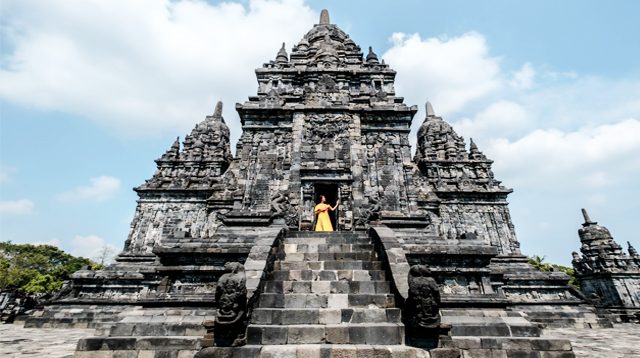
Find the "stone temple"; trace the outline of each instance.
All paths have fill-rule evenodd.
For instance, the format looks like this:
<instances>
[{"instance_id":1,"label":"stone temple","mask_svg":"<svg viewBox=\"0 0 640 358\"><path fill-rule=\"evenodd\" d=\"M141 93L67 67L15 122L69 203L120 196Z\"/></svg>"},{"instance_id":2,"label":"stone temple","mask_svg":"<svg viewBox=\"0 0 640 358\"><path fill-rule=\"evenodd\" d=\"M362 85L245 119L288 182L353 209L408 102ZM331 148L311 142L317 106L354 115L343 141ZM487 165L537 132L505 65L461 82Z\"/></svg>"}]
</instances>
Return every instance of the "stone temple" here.
<instances>
[{"instance_id":1,"label":"stone temple","mask_svg":"<svg viewBox=\"0 0 640 358\"><path fill-rule=\"evenodd\" d=\"M242 123L242 134L233 156L221 103L181 141L177 140L156 160L157 172L135 190L139 197L129 236L115 262L102 271L77 271L63 297L26 322L26 326L95 326L97 336L79 341L76 357L318 357L574 357L570 341L540 336L541 327L594 327L611 325L578 291L568 285L568 276L560 272L541 272L532 267L519 248L506 198L512 191L493 176L492 164L471 139L468 144L426 103L426 115L417 134L417 150L413 157L408 134L418 107L406 104L394 89L395 71L370 49L366 53L322 12L320 19L288 53L284 44L274 59L256 70L258 93L236 107ZM313 232L315 206L321 195L338 208L330 214L335 232Z\"/></svg>"},{"instance_id":2,"label":"stone temple","mask_svg":"<svg viewBox=\"0 0 640 358\"><path fill-rule=\"evenodd\" d=\"M581 290L594 305L607 311L614 322L623 321L640 322L640 256L635 248L628 242L628 255L624 253L621 246L615 241L607 228L599 225L590 218L586 210L582 209L583 216L585 221L578 232L581 243L581 256L576 252L572 252L573 258L572 263L576 273L576 277L580 282Z\"/></svg>"}]
</instances>

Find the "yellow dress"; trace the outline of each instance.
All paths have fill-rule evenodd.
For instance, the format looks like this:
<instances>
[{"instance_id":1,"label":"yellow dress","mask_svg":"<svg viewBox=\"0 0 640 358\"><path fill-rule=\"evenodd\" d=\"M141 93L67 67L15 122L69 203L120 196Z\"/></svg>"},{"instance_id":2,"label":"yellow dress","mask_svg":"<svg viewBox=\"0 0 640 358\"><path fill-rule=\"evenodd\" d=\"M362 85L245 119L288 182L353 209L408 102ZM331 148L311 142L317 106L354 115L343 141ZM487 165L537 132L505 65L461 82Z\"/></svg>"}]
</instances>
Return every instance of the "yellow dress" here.
<instances>
[{"instance_id":1,"label":"yellow dress","mask_svg":"<svg viewBox=\"0 0 640 358\"><path fill-rule=\"evenodd\" d=\"M322 203L315 205L314 212L318 214L315 227L315 231L333 231L332 224L329 215L330 205ZM320 212L318 211L326 209L329 209L325 211Z\"/></svg>"}]
</instances>

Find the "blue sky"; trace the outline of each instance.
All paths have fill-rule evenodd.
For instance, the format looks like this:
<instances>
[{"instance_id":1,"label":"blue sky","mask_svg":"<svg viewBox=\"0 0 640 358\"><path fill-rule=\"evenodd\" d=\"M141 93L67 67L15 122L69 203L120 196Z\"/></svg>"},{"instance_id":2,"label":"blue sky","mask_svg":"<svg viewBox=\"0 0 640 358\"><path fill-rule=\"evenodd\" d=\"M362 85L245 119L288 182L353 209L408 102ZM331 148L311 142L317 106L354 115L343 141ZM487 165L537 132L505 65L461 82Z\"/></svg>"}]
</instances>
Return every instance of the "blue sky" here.
<instances>
[{"instance_id":1,"label":"blue sky","mask_svg":"<svg viewBox=\"0 0 640 358\"><path fill-rule=\"evenodd\" d=\"M640 80L639 2L632 1L481 1L336 1L260 0L237 2L71 1L58 2L4 1L0 10L0 238L16 242L53 243L69 251L91 257L104 244L120 249L126 237L137 199L132 189L154 173L154 160L212 110L216 99L222 99L234 140L241 132L233 105L256 92L254 69L274 57L283 40L289 50L317 20L320 9L328 7L332 19L364 49L370 45L398 72L396 92L421 108L414 120L414 129L422 122L425 98L465 138L473 137L483 151L494 160L496 177L515 190L509 205L524 253L546 255L549 261L568 264L571 251L577 249L581 207L587 207L593 218L609 228L620 245L628 240L640 248L634 229L640 210Z\"/></svg>"}]
</instances>

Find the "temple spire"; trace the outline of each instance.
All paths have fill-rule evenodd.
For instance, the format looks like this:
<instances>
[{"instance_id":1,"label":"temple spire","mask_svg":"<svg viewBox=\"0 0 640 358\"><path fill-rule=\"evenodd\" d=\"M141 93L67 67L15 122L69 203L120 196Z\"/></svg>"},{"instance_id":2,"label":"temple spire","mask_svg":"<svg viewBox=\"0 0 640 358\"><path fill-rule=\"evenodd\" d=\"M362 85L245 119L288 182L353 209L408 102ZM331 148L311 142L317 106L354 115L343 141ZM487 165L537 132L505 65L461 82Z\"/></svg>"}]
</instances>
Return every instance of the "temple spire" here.
<instances>
[{"instance_id":1,"label":"temple spire","mask_svg":"<svg viewBox=\"0 0 640 358\"><path fill-rule=\"evenodd\" d=\"M583 208L581 209L583 217L585 221L586 222L582 225L584 226L593 225L597 224L597 222L592 222L587 211Z\"/></svg>"},{"instance_id":2,"label":"temple spire","mask_svg":"<svg viewBox=\"0 0 640 358\"><path fill-rule=\"evenodd\" d=\"M329 25L330 23L330 19L329 15L328 10L324 9L321 12L319 22L320 25Z\"/></svg>"},{"instance_id":3,"label":"temple spire","mask_svg":"<svg viewBox=\"0 0 640 358\"><path fill-rule=\"evenodd\" d=\"M176 139L168 150L161 156L160 160L166 160L164 161L174 160L178 159L180 155L180 144L179 137L176 138Z\"/></svg>"},{"instance_id":4,"label":"temple spire","mask_svg":"<svg viewBox=\"0 0 640 358\"><path fill-rule=\"evenodd\" d=\"M479 150L476 144L472 138L470 138L470 140L469 159L474 160L486 160L486 156Z\"/></svg>"},{"instance_id":5,"label":"temple spire","mask_svg":"<svg viewBox=\"0 0 640 358\"><path fill-rule=\"evenodd\" d=\"M638 256L638 254L637 250L633 247L629 241L627 241L628 247L628 251L630 256L634 257Z\"/></svg>"}]
</instances>

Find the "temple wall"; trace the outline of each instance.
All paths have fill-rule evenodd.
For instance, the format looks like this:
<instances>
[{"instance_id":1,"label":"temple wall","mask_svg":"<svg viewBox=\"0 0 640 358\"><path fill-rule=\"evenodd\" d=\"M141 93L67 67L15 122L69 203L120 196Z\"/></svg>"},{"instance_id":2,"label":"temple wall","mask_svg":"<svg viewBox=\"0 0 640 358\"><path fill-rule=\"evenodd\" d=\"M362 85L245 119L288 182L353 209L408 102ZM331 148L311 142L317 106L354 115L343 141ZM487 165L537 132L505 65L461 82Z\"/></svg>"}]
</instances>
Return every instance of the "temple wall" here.
<instances>
[{"instance_id":1,"label":"temple wall","mask_svg":"<svg viewBox=\"0 0 640 358\"><path fill-rule=\"evenodd\" d=\"M623 305L627 307L640 307L640 275L636 275L636 277L626 277L614 278L613 283L619 293L621 300Z\"/></svg>"},{"instance_id":2,"label":"temple wall","mask_svg":"<svg viewBox=\"0 0 640 358\"><path fill-rule=\"evenodd\" d=\"M350 133L355 132L356 130L353 118L350 114L342 113L327 113L317 114L305 115L301 136L302 140L300 151L300 170L332 170L345 172L349 172L351 167L351 142Z\"/></svg>"},{"instance_id":3,"label":"temple wall","mask_svg":"<svg viewBox=\"0 0 640 358\"><path fill-rule=\"evenodd\" d=\"M590 277L581 278L581 289L588 298L593 294L598 296L602 305L609 306L640 307L640 277L614 277L594 275Z\"/></svg>"},{"instance_id":4,"label":"temple wall","mask_svg":"<svg viewBox=\"0 0 640 358\"><path fill-rule=\"evenodd\" d=\"M604 280L596 278L590 278L581 280L581 291L589 298L594 294L598 296L602 305L609 306L619 306L621 303L620 296L610 280Z\"/></svg>"},{"instance_id":5,"label":"temple wall","mask_svg":"<svg viewBox=\"0 0 640 358\"><path fill-rule=\"evenodd\" d=\"M457 204L442 204L440 211L441 217L440 236L451 240L459 238L464 234L473 233L478 240L483 240L485 244L497 247L499 254L507 255L510 254L519 254L518 245L513 226L511 222L507 206L505 205L487 204L468 204L461 203Z\"/></svg>"},{"instance_id":6,"label":"temple wall","mask_svg":"<svg viewBox=\"0 0 640 358\"><path fill-rule=\"evenodd\" d=\"M401 164L410 161L410 148L406 134L401 132L370 130L363 135L364 156L363 160L364 170L363 174L365 194L368 198L373 198L381 202L381 209L388 211L407 212L409 197L409 185L404 168Z\"/></svg>"},{"instance_id":7,"label":"temple wall","mask_svg":"<svg viewBox=\"0 0 640 358\"><path fill-rule=\"evenodd\" d=\"M245 187L245 193L244 197L248 199L244 204L245 208L256 210L269 211L271 208L270 203L274 195L289 192L289 172L291 165L292 134L290 125L282 126L273 126L266 122L263 131L259 128L245 129L241 138L237 154L239 161L243 164L240 169L240 176Z\"/></svg>"},{"instance_id":8,"label":"temple wall","mask_svg":"<svg viewBox=\"0 0 640 358\"><path fill-rule=\"evenodd\" d=\"M154 245L162 244L163 238L183 232L188 236L198 238L203 238L211 236L219 225L215 212L208 214L204 200L196 199L161 199L147 200L141 199L138 203L128 238L128 245L124 252L140 254L151 254Z\"/></svg>"}]
</instances>

